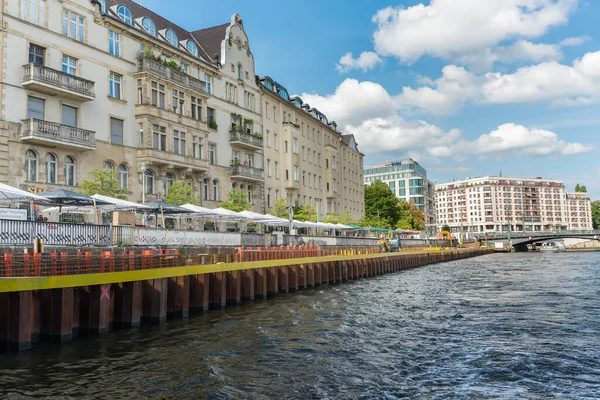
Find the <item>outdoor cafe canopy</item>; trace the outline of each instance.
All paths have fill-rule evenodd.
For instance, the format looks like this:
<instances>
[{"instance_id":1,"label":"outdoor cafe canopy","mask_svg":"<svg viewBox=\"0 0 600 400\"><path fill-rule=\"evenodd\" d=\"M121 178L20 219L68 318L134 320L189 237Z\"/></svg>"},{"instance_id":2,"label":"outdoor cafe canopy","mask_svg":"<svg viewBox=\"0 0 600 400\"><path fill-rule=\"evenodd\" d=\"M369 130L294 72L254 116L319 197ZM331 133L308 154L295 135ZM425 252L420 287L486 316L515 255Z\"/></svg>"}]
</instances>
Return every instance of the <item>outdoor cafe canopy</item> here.
<instances>
[{"instance_id":1,"label":"outdoor cafe canopy","mask_svg":"<svg viewBox=\"0 0 600 400\"><path fill-rule=\"evenodd\" d=\"M28 192L5 184L0 184L0 202L13 202L17 203L28 202L32 201L39 202L47 203L49 201L44 197L34 194Z\"/></svg>"}]
</instances>

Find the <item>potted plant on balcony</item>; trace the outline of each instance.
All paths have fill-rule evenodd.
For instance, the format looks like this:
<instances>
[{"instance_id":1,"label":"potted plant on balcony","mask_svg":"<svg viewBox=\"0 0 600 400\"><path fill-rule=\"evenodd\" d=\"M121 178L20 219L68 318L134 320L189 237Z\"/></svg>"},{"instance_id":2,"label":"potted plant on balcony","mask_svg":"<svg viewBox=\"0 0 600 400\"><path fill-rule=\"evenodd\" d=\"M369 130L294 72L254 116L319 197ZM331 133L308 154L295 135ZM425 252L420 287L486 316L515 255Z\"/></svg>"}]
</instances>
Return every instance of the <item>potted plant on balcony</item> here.
<instances>
[{"instance_id":1,"label":"potted plant on balcony","mask_svg":"<svg viewBox=\"0 0 600 400\"><path fill-rule=\"evenodd\" d=\"M218 129L218 125L214 119L210 120L209 119L208 128L216 130Z\"/></svg>"},{"instance_id":2,"label":"potted plant on balcony","mask_svg":"<svg viewBox=\"0 0 600 400\"><path fill-rule=\"evenodd\" d=\"M240 165L241 164L239 159L235 158L236 159L232 159L231 163L231 167L232 166Z\"/></svg>"}]
</instances>

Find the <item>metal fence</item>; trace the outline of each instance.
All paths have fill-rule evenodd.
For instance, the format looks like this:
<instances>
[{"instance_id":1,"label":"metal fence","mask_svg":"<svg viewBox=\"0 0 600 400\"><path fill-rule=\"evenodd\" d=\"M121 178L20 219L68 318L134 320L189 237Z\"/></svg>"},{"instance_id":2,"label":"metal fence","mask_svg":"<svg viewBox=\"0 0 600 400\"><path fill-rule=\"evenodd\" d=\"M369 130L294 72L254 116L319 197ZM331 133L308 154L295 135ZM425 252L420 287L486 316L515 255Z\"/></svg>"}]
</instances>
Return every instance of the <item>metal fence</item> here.
<instances>
[{"instance_id":1,"label":"metal fence","mask_svg":"<svg viewBox=\"0 0 600 400\"><path fill-rule=\"evenodd\" d=\"M0 244L5 245L21 245L30 246L34 243L35 239L43 239L45 245L68 246L112 246L113 238L113 227L109 225L50 223L29 221L11 220L0 220Z\"/></svg>"}]
</instances>

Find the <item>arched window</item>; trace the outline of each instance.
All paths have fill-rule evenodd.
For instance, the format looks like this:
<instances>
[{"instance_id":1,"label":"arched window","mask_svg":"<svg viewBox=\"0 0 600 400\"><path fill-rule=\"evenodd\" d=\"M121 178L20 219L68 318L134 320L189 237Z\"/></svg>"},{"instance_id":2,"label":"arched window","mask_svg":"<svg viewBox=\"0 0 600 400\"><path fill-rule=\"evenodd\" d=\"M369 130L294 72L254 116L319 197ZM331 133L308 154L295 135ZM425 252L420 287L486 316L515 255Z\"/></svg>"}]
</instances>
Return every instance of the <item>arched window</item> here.
<instances>
[{"instance_id":1,"label":"arched window","mask_svg":"<svg viewBox=\"0 0 600 400\"><path fill-rule=\"evenodd\" d=\"M232 189L237 189L237 184L236 183L232 183Z\"/></svg>"},{"instance_id":2,"label":"arched window","mask_svg":"<svg viewBox=\"0 0 600 400\"><path fill-rule=\"evenodd\" d=\"M128 189L128 169L127 165L123 164L120 164L118 170L118 175L120 187L123 189Z\"/></svg>"},{"instance_id":3,"label":"arched window","mask_svg":"<svg viewBox=\"0 0 600 400\"><path fill-rule=\"evenodd\" d=\"M169 188L174 184L175 180L175 178L173 174L169 172L168 171L165 175L164 183L165 187L164 189L165 195L167 195L169 191Z\"/></svg>"},{"instance_id":4,"label":"arched window","mask_svg":"<svg viewBox=\"0 0 600 400\"><path fill-rule=\"evenodd\" d=\"M253 199L253 187L250 185L249 184L247 189L248 197L248 202L252 203Z\"/></svg>"},{"instance_id":5,"label":"arched window","mask_svg":"<svg viewBox=\"0 0 600 400\"><path fill-rule=\"evenodd\" d=\"M218 191L219 187L219 184L217 180L216 179L212 181L213 189L213 200L215 201L219 201Z\"/></svg>"},{"instance_id":6,"label":"arched window","mask_svg":"<svg viewBox=\"0 0 600 400\"><path fill-rule=\"evenodd\" d=\"M209 198L209 178L208 180L207 178L203 180L203 198L204 200L208 200Z\"/></svg>"},{"instance_id":7,"label":"arched window","mask_svg":"<svg viewBox=\"0 0 600 400\"><path fill-rule=\"evenodd\" d=\"M242 183L240 186L240 190L244 191L245 189L245 187Z\"/></svg>"},{"instance_id":8,"label":"arched window","mask_svg":"<svg viewBox=\"0 0 600 400\"><path fill-rule=\"evenodd\" d=\"M117 15L126 23L130 25L132 24L132 16L131 12L127 7L123 5L119 5L117 9Z\"/></svg>"},{"instance_id":9,"label":"arched window","mask_svg":"<svg viewBox=\"0 0 600 400\"><path fill-rule=\"evenodd\" d=\"M105 161L103 164L103 169L107 170L114 171L114 167L113 163L109 161Z\"/></svg>"},{"instance_id":10,"label":"arched window","mask_svg":"<svg viewBox=\"0 0 600 400\"><path fill-rule=\"evenodd\" d=\"M75 186L75 179L76 167L74 158L70 156L66 156L65 159L64 168L65 184L69 186Z\"/></svg>"},{"instance_id":11,"label":"arched window","mask_svg":"<svg viewBox=\"0 0 600 400\"><path fill-rule=\"evenodd\" d=\"M195 56L197 57L198 55L198 48L196 44L196 43L191 40L188 40L186 44L186 46L189 52Z\"/></svg>"},{"instance_id":12,"label":"arched window","mask_svg":"<svg viewBox=\"0 0 600 400\"><path fill-rule=\"evenodd\" d=\"M37 173L38 175L37 166L38 158L36 153L31 150L27 150L25 154L25 166L27 177L27 181L33 182L37 181Z\"/></svg>"},{"instance_id":13,"label":"arched window","mask_svg":"<svg viewBox=\"0 0 600 400\"><path fill-rule=\"evenodd\" d=\"M57 164L56 157L55 155L51 153L47 153L46 158L45 156L46 170L46 183L52 184L56 184L57 182Z\"/></svg>"},{"instance_id":14,"label":"arched window","mask_svg":"<svg viewBox=\"0 0 600 400\"><path fill-rule=\"evenodd\" d=\"M165 35L165 36L167 40L172 46L177 47L178 41L176 33L171 29L170 28L166 30Z\"/></svg>"},{"instance_id":15,"label":"arched window","mask_svg":"<svg viewBox=\"0 0 600 400\"><path fill-rule=\"evenodd\" d=\"M154 23L150 18L146 17L144 17L142 21L142 25L145 30L150 34L153 36L156 36L156 28Z\"/></svg>"},{"instance_id":16,"label":"arched window","mask_svg":"<svg viewBox=\"0 0 600 400\"><path fill-rule=\"evenodd\" d=\"M145 194L154 194L155 178L154 173L151 169L147 169L144 173L145 179Z\"/></svg>"},{"instance_id":17,"label":"arched window","mask_svg":"<svg viewBox=\"0 0 600 400\"><path fill-rule=\"evenodd\" d=\"M101 11L102 13L106 13L106 0L99 0L99 2L101 6Z\"/></svg>"},{"instance_id":18,"label":"arched window","mask_svg":"<svg viewBox=\"0 0 600 400\"><path fill-rule=\"evenodd\" d=\"M237 69L238 75L238 79L242 80L243 79L243 75L242 66L241 64L238 64Z\"/></svg>"}]
</instances>

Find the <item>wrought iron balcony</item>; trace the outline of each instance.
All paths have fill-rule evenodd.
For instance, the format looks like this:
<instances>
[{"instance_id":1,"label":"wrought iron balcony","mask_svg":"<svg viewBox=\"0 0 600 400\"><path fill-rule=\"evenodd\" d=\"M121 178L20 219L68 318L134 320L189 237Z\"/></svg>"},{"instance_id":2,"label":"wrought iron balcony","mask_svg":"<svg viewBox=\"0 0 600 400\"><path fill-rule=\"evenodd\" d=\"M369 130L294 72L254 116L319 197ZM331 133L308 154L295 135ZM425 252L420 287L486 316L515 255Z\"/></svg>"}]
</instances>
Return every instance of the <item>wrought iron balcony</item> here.
<instances>
[{"instance_id":1,"label":"wrought iron balcony","mask_svg":"<svg viewBox=\"0 0 600 400\"><path fill-rule=\"evenodd\" d=\"M237 145L241 147L256 150L263 148L263 138L261 137L246 133L236 129L232 129L230 132L230 145Z\"/></svg>"},{"instance_id":2,"label":"wrought iron balcony","mask_svg":"<svg viewBox=\"0 0 600 400\"><path fill-rule=\"evenodd\" d=\"M43 93L54 94L57 92L66 97L80 101L90 101L95 99L94 82L57 70L38 64L30 63L23 66L23 74L22 85L27 88L33 90Z\"/></svg>"},{"instance_id":3,"label":"wrought iron balcony","mask_svg":"<svg viewBox=\"0 0 600 400\"><path fill-rule=\"evenodd\" d=\"M178 71L171 67L165 65L157 60L143 56L139 56L138 59L138 72L148 72L171 81L177 84L190 89L198 93L206 93L206 82L199 79L194 78L189 75L182 72Z\"/></svg>"},{"instance_id":4,"label":"wrought iron balcony","mask_svg":"<svg viewBox=\"0 0 600 400\"><path fill-rule=\"evenodd\" d=\"M23 121L22 129L20 137L20 140L24 142L38 144L82 150L92 150L96 149L95 132L79 128L46 121L37 119L28 119Z\"/></svg>"},{"instance_id":5,"label":"wrought iron balcony","mask_svg":"<svg viewBox=\"0 0 600 400\"><path fill-rule=\"evenodd\" d=\"M231 165L231 177L235 179L249 180L254 181L264 181L264 171L261 169L250 167L243 165L239 164Z\"/></svg>"}]
</instances>

